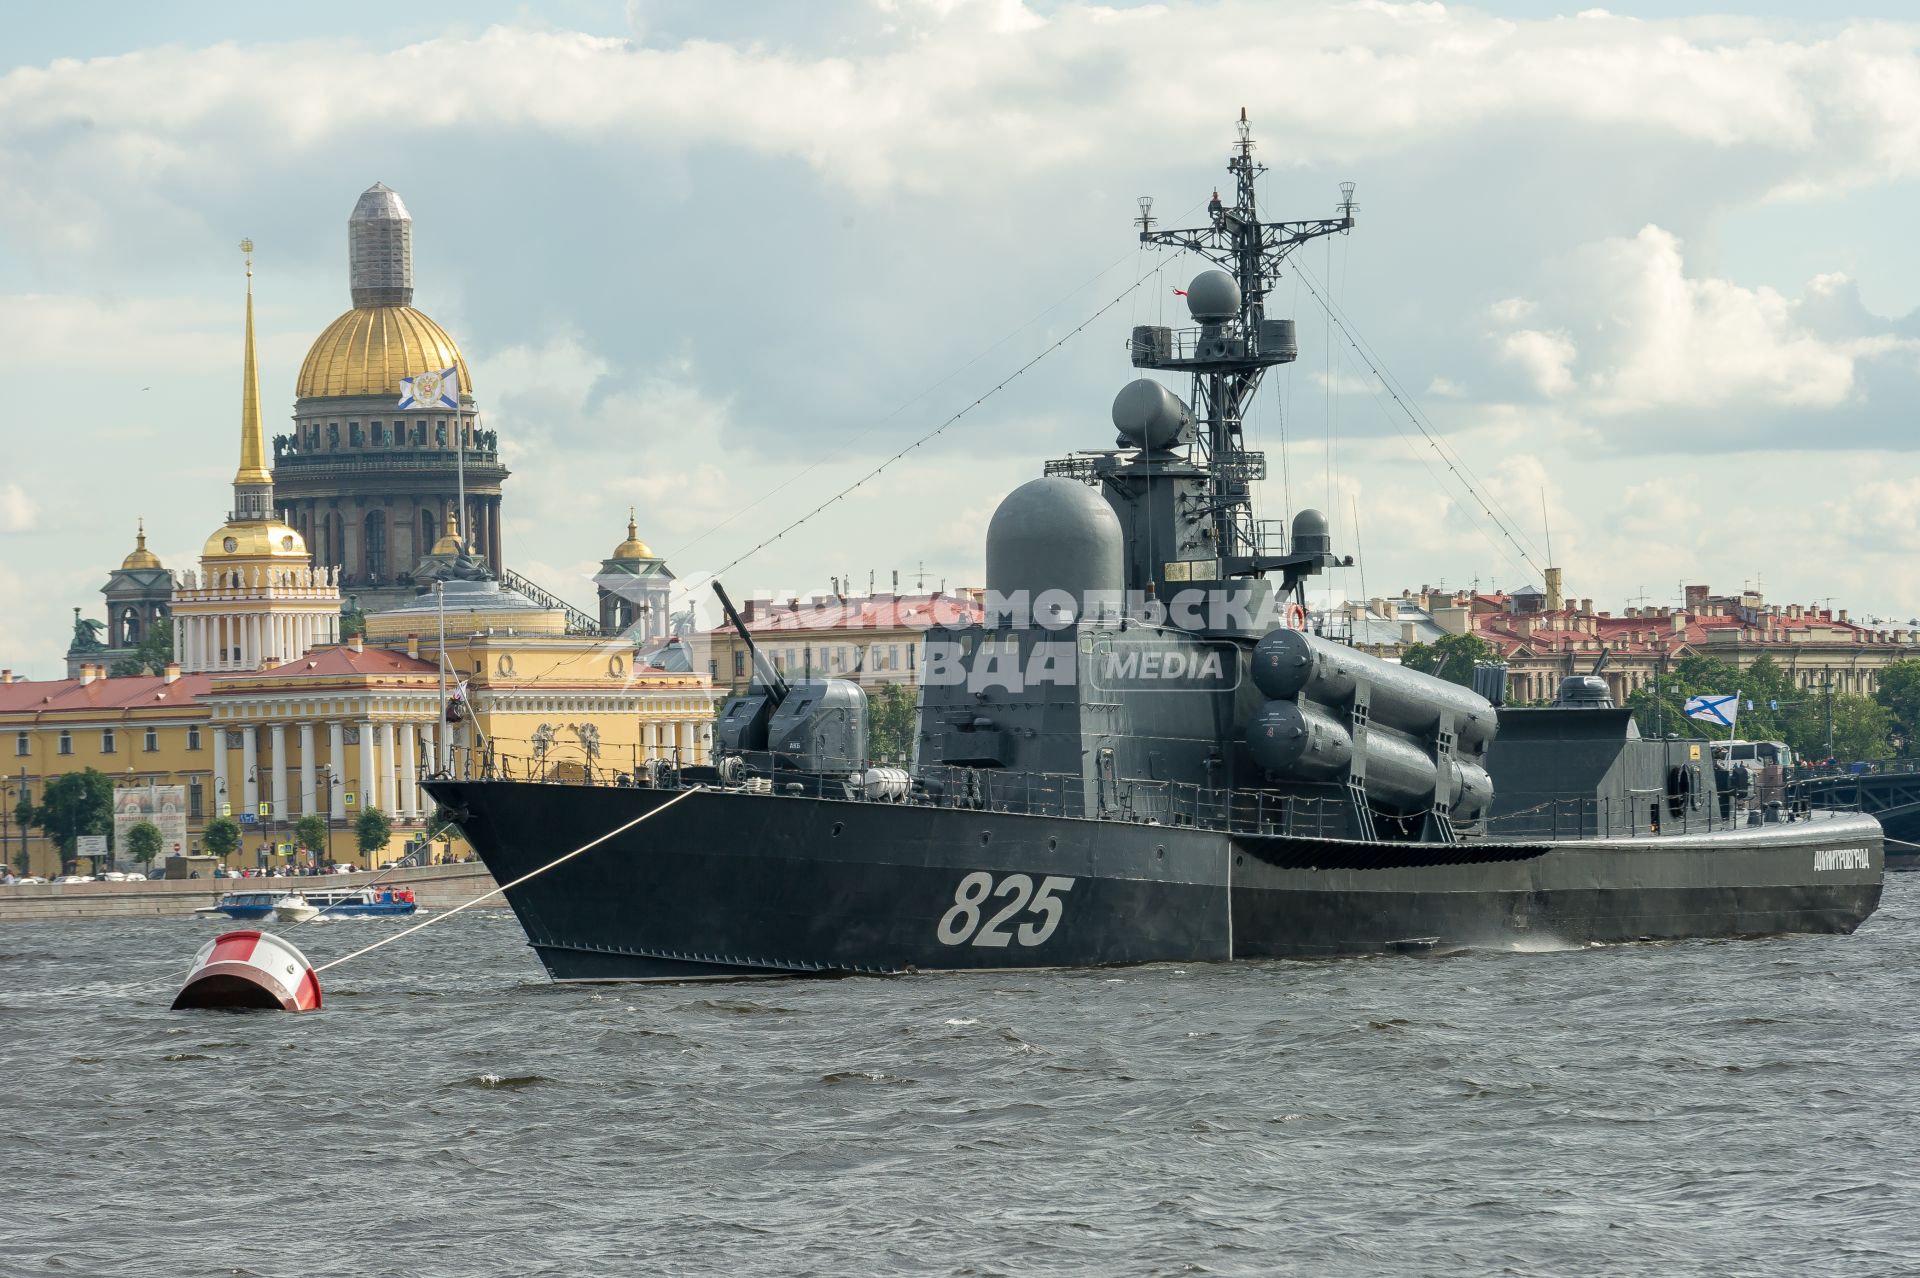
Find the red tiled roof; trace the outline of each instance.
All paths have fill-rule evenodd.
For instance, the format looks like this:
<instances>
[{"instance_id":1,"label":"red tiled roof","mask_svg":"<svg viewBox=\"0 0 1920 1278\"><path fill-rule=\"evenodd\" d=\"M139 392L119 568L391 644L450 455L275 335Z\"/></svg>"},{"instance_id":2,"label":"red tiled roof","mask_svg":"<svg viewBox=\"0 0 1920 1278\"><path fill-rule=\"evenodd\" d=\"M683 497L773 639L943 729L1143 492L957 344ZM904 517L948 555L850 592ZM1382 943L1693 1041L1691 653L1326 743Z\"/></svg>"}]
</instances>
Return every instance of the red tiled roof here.
<instances>
[{"instance_id":1,"label":"red tiled roof","mask_svg":"<svg viewBox=\"0 0 1920 1278\"><path fill-rule=\"evenodd\" d=\"M433 674L438 670L433 662L410 656L403 652L368 646L357 651L345 645L316 650L294 660L265 670L221 675L222 681L244 679L281 680L291 677L320 677L350 675Z\"/></svg>"},{"instance_id":2,"label":"red tiled roof","mask_svg":"<svg viewBox=\"0 0 1920 1278\"><path fill-rule=\"evenodd\" d=\"M897 630L968 624L984 619L984 605L969 596L937 594L916 596L832 598L800 601L795 605L758 603L744 620L752 632L797 633L824 630ZM720 626L707 633L723 635L732 633L731 626Z\"/></svg>"},{"instance_id":3,"label":"red tiled roof","mask_svg":"<svg viewBox=\"0 0 1920 1278\"><path fill-rule=\"evenodd\" d=\"M140 676L117 678L97 678L89 682L73 679L0 683L0 713L176 708L194 702L211 688L211 675L183 675L170 684L163 676Z\"/></svg>"}]
</instances>

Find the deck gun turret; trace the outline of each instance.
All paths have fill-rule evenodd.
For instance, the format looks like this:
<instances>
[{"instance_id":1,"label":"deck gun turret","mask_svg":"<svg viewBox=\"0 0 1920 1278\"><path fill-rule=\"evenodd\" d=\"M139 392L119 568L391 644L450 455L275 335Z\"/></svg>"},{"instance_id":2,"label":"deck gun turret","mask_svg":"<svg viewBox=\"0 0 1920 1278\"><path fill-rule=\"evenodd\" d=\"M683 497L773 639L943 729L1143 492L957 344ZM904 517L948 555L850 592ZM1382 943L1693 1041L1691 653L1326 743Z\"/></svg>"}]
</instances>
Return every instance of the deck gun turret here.
<instances>
[{"instance_id":1,"label":"deck gun turret","mask_svg":"<svg viewBox=\"0 0 1920 1278\"><path fill-rule=\"evenodd\" d=\"M866 692L851 680L823 678L790 683L761 651L719 581L712 583L727 618L746 646L754 674L746 690L726 701L715 735L715 752L723 775L748 770L840 774L864 771L867 763L868 711Z\"/></svg>"}]
</instances>

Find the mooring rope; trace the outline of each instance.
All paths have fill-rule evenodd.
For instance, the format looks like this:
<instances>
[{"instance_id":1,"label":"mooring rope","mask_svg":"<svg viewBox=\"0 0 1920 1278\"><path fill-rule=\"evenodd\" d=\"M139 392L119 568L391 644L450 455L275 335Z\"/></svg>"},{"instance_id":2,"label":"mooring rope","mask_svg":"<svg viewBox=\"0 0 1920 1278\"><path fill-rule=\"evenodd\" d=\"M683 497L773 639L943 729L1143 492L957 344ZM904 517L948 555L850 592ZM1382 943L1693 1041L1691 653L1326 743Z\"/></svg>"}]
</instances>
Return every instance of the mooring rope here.
<instances>
[{"instance_id":1,"label":"mooring rope","mask_svg":"<svg viewBox=\"0 0 1920 1278\"><path fill-rule=\"evenodd\" d=\"M317 975L454 916L494 896L499 895L536 877L656 816L707 787L695 786L656 808L525 874L474 899L351 953L314 968Z\"/></svg>"}]
</instances>

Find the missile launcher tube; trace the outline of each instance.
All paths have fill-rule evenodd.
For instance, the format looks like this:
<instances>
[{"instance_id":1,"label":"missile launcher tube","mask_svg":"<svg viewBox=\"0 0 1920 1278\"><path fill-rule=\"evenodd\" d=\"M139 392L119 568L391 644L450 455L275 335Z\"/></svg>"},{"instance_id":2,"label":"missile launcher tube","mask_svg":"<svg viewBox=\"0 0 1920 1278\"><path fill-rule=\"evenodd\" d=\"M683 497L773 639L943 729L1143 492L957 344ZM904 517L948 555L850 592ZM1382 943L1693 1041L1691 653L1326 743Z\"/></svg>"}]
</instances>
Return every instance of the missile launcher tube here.
<instances>
[{"instance_id":1,"label":"missile launcher tube","mask_svg":"<svg viewBox=\"0 0 1920 1278\"><path fill-rule=\"evenodd\" d=\"M1370 803L1380 811L1409 816L1445 802L1455 820L1477 820L1492 802L1492 783L1483 766L1455 755L1447 794L1436 796L1437 767L1426 749L1400 732L1374 723L1368 730L1365 764L1366 791ZM1324 708L1310 701L1269 701L1257 714L1248 732L1248 744L1256 761L1273 773L1304 781L1341 782L1348 776L1354 757L1354 742L1348 728Z\"/></svg>"},{"instance_id":2,"label":"missile launcher tube","mask_svg":"<svg viewBox=\"0 0 1920 1278\"><path fill-rule=\"evenodd\" d=\"M1443 714L1452 714L1457 754L1470 758L1483 755L1497 731L1497 715L1491 703L1471 690L1296 630L1275 629L1258 641L1252 657L1252 678L1261 692L1276 701L1303 701L1338 707L1350 704L1360 683L1367 684L1370 723L1391 727L1417 740L1431 740Z\"/></svg>"}]
</instances>

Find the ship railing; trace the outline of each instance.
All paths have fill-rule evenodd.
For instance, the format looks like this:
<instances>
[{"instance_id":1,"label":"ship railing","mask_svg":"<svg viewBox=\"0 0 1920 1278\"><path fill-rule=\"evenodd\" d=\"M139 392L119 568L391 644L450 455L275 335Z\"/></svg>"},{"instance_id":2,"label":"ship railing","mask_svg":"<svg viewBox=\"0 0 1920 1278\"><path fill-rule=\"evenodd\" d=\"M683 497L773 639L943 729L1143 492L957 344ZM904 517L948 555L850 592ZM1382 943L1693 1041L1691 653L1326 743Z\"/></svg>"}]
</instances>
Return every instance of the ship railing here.
<instances>
[{"instance_id":1,"label":"ship railing","mask_svg":"<svg viewBox=\"0 0 1920 1278\"><path fill-rule=\"evenodd\" d=\"M1520 841L1528 839L1635 838L1715 832L1746 825L1757 808L1714 793L1676 798L1663 787L1630 790L1623 801L1610 796L1583 796L1553 800L1485 819L1480 826L1487 838L1503 841Z\"/></svg>"}]
</instances>

